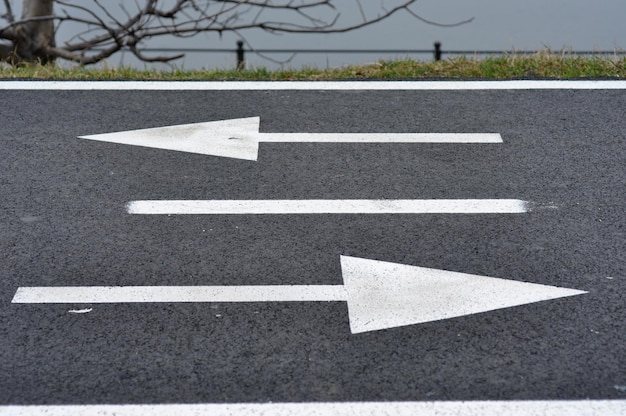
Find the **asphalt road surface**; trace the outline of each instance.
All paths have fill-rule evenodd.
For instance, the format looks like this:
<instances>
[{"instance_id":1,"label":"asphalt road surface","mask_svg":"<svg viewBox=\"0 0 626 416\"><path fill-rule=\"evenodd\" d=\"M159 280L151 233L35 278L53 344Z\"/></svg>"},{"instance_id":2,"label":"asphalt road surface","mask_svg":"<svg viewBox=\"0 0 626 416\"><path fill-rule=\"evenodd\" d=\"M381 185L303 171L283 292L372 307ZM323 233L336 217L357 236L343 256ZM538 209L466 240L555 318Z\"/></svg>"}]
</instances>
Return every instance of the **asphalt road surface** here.
<instances>
[{"instance_id":1,"label":"asphalt road surface","mask_svg":"<svg viewBox=\"0 0 626 416\"><path fill-rule=\"evenodd\" d=\"M626 288L626 90L598 89L504 90L248 90L150 91L0 90L0 405L322 402L406 402L548 400L626 400L626 309L623 295ZM19 287L342 285L341 256L352 257L580 290L588 293L440 320L352 334L345 301L40 303L11 303ZM262 134L278 133L500 133L503 143L260 143L258 161L244 160L81 139L77 136L258 116ZM522 213L310 214L131 215L127 209L130 201L153 200L389 200L509 199L526 201L528 210Z\"/></svg>"}]
</instances>

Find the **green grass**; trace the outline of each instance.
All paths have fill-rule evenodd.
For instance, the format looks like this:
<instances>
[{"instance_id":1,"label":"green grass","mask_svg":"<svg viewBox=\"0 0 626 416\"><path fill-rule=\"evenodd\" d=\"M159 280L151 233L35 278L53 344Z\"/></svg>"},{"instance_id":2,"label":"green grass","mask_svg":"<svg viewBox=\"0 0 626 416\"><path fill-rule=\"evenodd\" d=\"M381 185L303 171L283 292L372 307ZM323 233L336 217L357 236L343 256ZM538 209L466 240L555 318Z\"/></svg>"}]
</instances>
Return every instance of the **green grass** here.
<instances>
[{"instance_id":1,"label":"green grass","mask_svg":"<svg viewBox=\"0 0 626 416\"><path fill-rule=\"evenodd\" d=\"M529 55L521 55L511 54L480 59L472 59L463 57L433 62L423 62L412 60L382 61L373 64L326 69L306 68L299 69L273 70L258 68L238 71L233 69L188 70L174 69L166 71L150 70L141 70L125 67L118 68L98 67L79 67L64 69L57 65L24 65L17 67L0 65L0 79L110 80L127 79L152 80L330 80L353 79L506 79L524 78L539 79L612 78L626 79L626 56L605 56L583 57L565 53L553 53L548 51Z\"/></svg>"}]
</instances>

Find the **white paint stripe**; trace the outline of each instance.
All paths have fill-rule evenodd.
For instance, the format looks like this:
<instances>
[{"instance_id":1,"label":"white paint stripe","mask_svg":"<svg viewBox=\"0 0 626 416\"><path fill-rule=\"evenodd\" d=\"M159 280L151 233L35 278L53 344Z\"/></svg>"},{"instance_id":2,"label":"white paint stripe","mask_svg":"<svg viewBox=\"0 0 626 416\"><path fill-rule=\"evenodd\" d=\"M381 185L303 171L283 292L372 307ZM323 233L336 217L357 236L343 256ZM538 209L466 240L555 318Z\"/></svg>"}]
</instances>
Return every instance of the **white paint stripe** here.
<instances>
[{"instance_id":1,"label":"white paint stripe","mask_svg":"<svg viewBox=\"0 0 626 416\"><path fill-rule=\"evenodd\" d=\"M258 133L258 139L260 143L286 143L290 142L309 143L503 143L501 135L497 133Z\"/></svg>"},{"instance_id":2,"label":"white paint stripe","mask_svg":"<svg viewBox=\"0 0 626 416\"><path fill-rule=\"evenodd\" d=\"M347 296L343 285L270 285L268 286L96 286L74 287L19 287L11 303L33 303L37 304L46 303L81 304L108 303L159 303L200 302L285 302L324 301L345 301Z\"/></svg>"},{"instance_id":3,"label":"white paint stripe","mask_svg":"<svg viewBox=\"0 0 626 416\"><path fill-rule=\"evenodd\" d=\"M69 309L68 313L77 314L84 314L89 313L93 311L93 308L84 308L86 309L70 310Z\"/></svg>"},{"instance_id":4,"label":"white paint stripe","mask_svg":"<svg viewBox=\"0 0 626 416\"><path fill-rule=\"evenodd\" d=\"M0 406L0 416L143 416L148 415L159 416L163 415L200 416L257 416L261 415L284 416L378 416L383 415L406 416L499 416L503 415L516 416L572 415L585 416L626 415L626 400L583 400L555 401L464 401L430 402L365 402L305 403L221 404L170 404L138 405L58 405L36 406Z\"/></svg>"},{"instance_id":5,"label":"white paint stripe","mask_svg":"<svg viewBox=\"0 0 626 416\"><path fill-rule=\"evenodd\" d=\"M170 215L189 214L222 215L241 214L435 214L524 213L528 211L529 204L525 201L513 199L437 199L435 200L155 200L133 201L129 202L126 207L129 214L166 214Z\"/></svg>"},{"instance_id":6,"label":"white paint stripe","mask_svg":"<svg viewBox=\"0 0 626 416\"><path fill-rule=\"evenodd\" d=\"M116 90L199 91L242 90L246 91L259 90L543 90L547 89L566 90L593 90L626 89L626 80L548 80L544 81L536 80L474 81L11 81L0 81L0 90Z\"/></svg>"}]
</instances>

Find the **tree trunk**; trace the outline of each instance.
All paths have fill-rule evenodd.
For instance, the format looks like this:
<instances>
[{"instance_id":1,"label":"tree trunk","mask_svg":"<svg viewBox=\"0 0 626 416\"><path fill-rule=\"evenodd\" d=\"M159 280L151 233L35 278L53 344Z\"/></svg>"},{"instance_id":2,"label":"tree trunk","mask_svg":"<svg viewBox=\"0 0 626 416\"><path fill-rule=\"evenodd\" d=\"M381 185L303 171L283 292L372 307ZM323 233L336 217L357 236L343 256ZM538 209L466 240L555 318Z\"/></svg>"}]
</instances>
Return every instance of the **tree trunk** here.
<instances>
[{"instance_id":1,"label":"tree trunk","mask_svg":"<svg viewBox=\"0 0 626 416\"><path fill-rule=\"evenodd\" d=\"M43 64L54 61L54 57L47 53L47 48L55 47L54 24L53 20L31 20L17 26L15 30L15 35L12 60L14 63L25 62L40 62ZM23 10L21 20L35 19L39 17L53 16L53 0L23 0Z\"/></svg>"}]
</instances>

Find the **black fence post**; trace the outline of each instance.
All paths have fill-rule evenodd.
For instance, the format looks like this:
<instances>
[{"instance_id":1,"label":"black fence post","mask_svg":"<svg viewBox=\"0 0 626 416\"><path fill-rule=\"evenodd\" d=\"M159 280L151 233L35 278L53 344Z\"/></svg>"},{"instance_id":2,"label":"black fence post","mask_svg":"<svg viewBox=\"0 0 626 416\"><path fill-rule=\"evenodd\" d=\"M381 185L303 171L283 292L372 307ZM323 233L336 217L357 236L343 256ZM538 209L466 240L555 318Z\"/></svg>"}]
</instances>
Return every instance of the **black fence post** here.
<instances>
[{"instance_id":1,"label":"black fence post","mask_svg":"<svg viewBox=\"0 0 626 416\"><path fill-rule=\"evenodd\" d=\"M237 70L241 70L245 69L245 58L244 56L245 52L243 47L244 43L243 41L237 41Z\"/></svg>"},{"instance_id":2,"label":"black fence post","mask_svg":"<svg viewBox=\"0 0 626 416\"><path fill-rule=\"evenodd\" d=\"M434 43L435 50L434 51L434 57L435 61L440 61L442 56L441 44L442 43L437 41L437 42Z\"/></svg>"}]
</instances>

